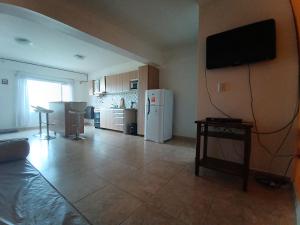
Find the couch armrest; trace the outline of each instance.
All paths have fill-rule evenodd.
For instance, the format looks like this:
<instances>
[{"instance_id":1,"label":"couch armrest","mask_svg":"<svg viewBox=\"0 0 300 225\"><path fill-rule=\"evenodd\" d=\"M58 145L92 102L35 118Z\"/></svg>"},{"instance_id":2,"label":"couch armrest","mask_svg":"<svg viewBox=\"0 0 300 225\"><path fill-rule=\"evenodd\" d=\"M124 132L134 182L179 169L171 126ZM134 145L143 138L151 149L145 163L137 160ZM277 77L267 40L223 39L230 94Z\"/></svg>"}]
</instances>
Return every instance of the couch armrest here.
<instances>
[{"instance_id":1,"label":"couch armrest","mask_svg":"<svg viewBox=\"0 0 300 225\"><path fill-rule=\"evenodd\" d=\"M9 140L0 140L0 162L5 162L17 160L26 159L27 155L28 156L30 149L29 143L28 143L27 139L13 139Z\"/></svg>"}]
</instances>

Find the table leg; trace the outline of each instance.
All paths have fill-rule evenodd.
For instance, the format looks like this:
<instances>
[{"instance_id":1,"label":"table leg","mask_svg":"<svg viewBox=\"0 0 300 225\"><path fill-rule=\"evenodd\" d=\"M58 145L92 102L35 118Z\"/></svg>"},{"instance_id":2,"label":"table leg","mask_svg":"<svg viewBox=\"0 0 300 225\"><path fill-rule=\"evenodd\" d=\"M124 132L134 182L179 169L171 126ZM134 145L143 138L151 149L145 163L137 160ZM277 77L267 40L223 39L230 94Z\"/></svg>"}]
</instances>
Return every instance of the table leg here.
<instances>
[{"instance_id":1,"label":"table leg","mask_svg":"<svg viewBox=\"0 0 300 225\"><path fill-rule=\"evenodd\" d=\"M195 166L195 175L198 176L199 176L199 170L200 162L200 158L201 142L201 124L197 123L197 136L196 149Z\"/></svg>"},{"instance_id":2,"label":"table leg","mask_svg":"<svg viewBox=\"0 0 300 225\"><path fill-rule=\"evenodd\" d=\"M39 134L41 137L42 133L42 119L41 112L39 112Z\"/></svg>"},{"instance_id":3,"label":"table leg","mask_svg":"<svg viewBox=\"0 0 300 225\"><path fill-rule=\"evenodd\" d=\"M244 178L243 185L243 190L246 191L247 191L248 184L249 172L250 155L251 149L251 131L252 130L248 129L246 131L246 136L244 144L244 163L243 180Z\"/></svg>"},{"instance_id":4,"label":"table leg","mask_svg":"<svg viewBox=\"0 0 300 225\"><path fill-rule=\"evenodd\" d=\"M203 151L203 159L206 160L207 156L207 149L208 135L208 127L206 124L204 127L204 133L203 137L204 136Z\"/></svg>"},{"instance_id":5,"label":"table leg","mask_svg":"<svg viewBox=\"0 0 300 225\"><path fill-rule=\"evenodd\" d=\"M49 115L50 114L46 113L46 124L47 134L47 138L49 138L50 137L49 132Z\"/></svg>"}]
</instances>

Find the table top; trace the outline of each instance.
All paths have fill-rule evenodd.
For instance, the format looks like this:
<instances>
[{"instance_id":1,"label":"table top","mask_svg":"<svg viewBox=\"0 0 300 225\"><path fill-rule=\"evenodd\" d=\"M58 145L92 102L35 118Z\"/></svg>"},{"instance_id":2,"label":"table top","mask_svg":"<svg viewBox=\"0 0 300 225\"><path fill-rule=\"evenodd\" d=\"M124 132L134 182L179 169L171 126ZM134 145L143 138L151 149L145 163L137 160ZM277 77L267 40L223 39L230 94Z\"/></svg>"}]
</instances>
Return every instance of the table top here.
<instances>
[{"instance_id":1,"label":"table top","mask_svg":"<svg viewBox=\"0 0 300 225\"><path fill-rule=\"evenodd\" d=\"M245 121L239 122L222 122L208 121L204 119L205 120L199 120L195 121L195 123L200 124L217 127L225 127L236 128L245 129L252 128L254 123Z\"/></svg>"},{"instance_id":2,"label":"table top","mask_svg":"<svg viewBox=\"0 0 300 225\"><path fill-rule=\"evenodd\" d=\"M33 107L35 112L48 113L53 113L53 110L48 109L38 106L32 106L31 105L32 109Z\"/></svg>"}]
</instances>

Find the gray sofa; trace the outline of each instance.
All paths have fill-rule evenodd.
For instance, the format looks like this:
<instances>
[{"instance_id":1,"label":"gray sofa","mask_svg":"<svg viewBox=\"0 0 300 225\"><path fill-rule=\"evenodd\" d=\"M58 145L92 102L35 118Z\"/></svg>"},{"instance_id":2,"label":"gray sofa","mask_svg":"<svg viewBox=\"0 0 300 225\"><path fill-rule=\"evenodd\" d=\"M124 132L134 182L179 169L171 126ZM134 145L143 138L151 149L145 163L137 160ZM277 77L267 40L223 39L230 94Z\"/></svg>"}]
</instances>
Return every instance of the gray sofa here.
<instances>
[{"instance_id":1,"label":"gray sofa","mask_svg":"<svg viewBox=\"0 0 300 225\"><path fill-rule=\"evenodd\" d=\"M61 224L68 225L90 224L36 169L26 159L29 153L29 145L27 140L22 140L10 140L0 141L0 224L5 224L9 225L14 224L39 225L37 224L48 225L52 224L59 225Z\"/></svg>"}]
</instances>

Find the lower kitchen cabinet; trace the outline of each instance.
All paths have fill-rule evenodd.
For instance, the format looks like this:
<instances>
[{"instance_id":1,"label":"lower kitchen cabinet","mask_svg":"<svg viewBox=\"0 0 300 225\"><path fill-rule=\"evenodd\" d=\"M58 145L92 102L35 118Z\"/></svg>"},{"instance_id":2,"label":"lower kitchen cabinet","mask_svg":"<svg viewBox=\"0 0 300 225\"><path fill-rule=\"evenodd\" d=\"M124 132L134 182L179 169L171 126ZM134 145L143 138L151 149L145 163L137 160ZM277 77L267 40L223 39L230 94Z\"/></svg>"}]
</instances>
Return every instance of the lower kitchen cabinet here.
<instances>
[{"instance_id":1,"label":"lower kitchen cabinet","mask_svg":"<svg viewBox=\"0 0 300 225\"><path fill-rule=\"evenodd\" d=\"M102 128L120 131L125 131L126 129L127 124L132 123L136 123L137 117L137 110L135 109L103 109L101 110L100 111L100 127Z\"/></svg>"}]
</instances>

